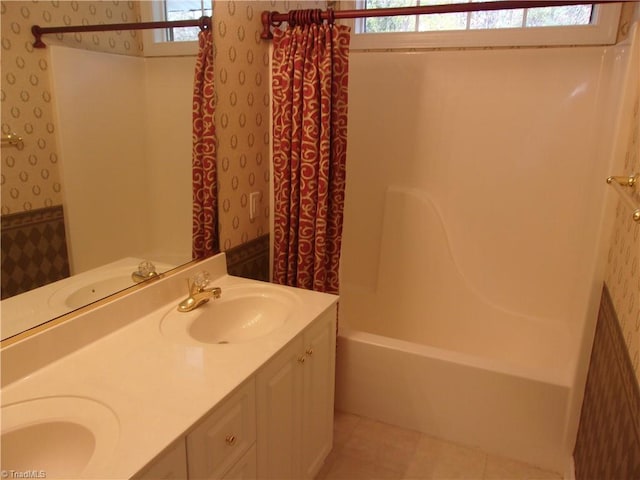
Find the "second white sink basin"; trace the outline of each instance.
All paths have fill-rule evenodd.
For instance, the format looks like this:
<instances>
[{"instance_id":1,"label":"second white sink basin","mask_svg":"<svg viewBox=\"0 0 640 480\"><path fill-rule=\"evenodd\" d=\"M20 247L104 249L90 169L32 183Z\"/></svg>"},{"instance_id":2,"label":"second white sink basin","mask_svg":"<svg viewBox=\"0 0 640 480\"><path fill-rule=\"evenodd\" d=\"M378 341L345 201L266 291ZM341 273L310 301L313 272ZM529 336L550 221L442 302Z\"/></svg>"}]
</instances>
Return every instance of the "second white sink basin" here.
<instances>
[{"instance_id":1,"label":"second white sink basin","mask_svg":"<svg viewBox=\"0 0 640 480\"><path fill-rule=\"evenodd\" d=\"M2 471L35 471L44 472L47 478L84 478L93 469L113 460L111 455L119 437L119 426L116 415L104 405L87 398L62 396L39 398L3 406L1 410L2 424L1 447Z\"/></svg>"},{"instance_id":2,"label":"second white sink basin","mask_svg":"<svg viewBox=\"0 0 640 480\"><path fill-rule=\"evenodd\" d=\"M164 316L160 325L162 333L172 339L184 343L198 342L208 344L246 343L265 336L284 325L294 311L298 299L293 294L272 286L234 286L222 289L221 299L213 299L190 312L185 313L177 311L175 307Z\"/></svg>"},{"instance_id":3,"label":"second white sink basin","mask_svg":"<svg viewBox=\"0 0 640 480\"><path fill-rule=\"evenodd\" d=\"M95 437L90 430L80 424L67 421L46 421L46 422L23 426L2 435L2 442L1 451L3 462L3 467L10 467L10 470L23 471L40 469L50 475L62 475L72 477L76 477L80 475L91 459L95 451L96 443Z\"/></svg>"}]
</instances>

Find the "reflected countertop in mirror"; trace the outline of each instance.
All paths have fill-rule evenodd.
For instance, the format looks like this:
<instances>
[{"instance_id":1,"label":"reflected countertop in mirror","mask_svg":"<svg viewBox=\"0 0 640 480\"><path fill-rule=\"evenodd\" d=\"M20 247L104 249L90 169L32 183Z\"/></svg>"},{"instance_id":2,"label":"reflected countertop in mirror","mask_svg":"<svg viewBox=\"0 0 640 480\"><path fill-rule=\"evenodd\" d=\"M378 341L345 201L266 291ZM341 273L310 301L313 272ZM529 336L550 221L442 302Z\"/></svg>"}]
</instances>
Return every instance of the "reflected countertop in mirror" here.
<instances>
[{"instance_id":1,"label":"reflected countertop in mirror","mask_svg":"<svg viewBox=\"0 0 640 480\"><path fill-rule=\"evenodd\" d=\"M1 305L2 315L0 322L1 339L4 340L41 324L49 320L60 316L97 301L117 292L141 283L141 278L132 278L139 269L139 265L146 260L138 258L128 257L119 260L62 280L57 281L46 285L3 300ZM164 273L177 266L160 262L153 262L156 274ZM149 279L155 278L151 275Z\"/></svg>"}]
</instances>

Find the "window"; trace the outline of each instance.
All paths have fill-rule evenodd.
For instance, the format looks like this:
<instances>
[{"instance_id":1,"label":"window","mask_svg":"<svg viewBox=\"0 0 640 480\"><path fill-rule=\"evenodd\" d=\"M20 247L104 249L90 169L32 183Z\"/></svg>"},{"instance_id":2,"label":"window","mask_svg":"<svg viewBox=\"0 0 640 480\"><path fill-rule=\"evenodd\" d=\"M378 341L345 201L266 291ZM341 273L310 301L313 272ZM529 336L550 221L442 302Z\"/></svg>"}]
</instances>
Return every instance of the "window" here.
<instances>
[{"instance_id":1,"label":"window","mask_svg":"<svg viewBox=\"0 0 640 480\"><path fill-rule=\"evenodd\" d=\"M204 0L166 0L160 3L164 5L164 18L169 21L178 20L198 19L203 16L212 16L212 8L211 0L207 2ZM199 28L173 28L166 31L166 41L197 41Z\"/></svg>"},{"instance_id":2,"label":"window","mask_svg":"<svg viewBox=\"0 0 640 480\"><path fill-rule=\"evenodd\" d=\"M364 19L361 25L361 32L415 32L485 29L506 28L519 28L551 26L586 25L591 23L593 5L578 5L574 6L538 8L525 8L509 10L484 11L423 15L413 15L394 17L378 17ZM387 0L365 0L362 8L367 9L446 4L455 1Z\"/></svg>"},{"instance_id":3,"label":"window","mask_svg":"<svg viewBox=\"0 0 640 480\"><path fill-rule=\"evenodd\" d=\"M145 56L166 56L195 55L197 51L197 39L200 27L180 27L182 28L156 29L143 31L144 49ZM197 19L204 15L212 16L212 0L154 0L140 2L143 21L167 21Z\"/></svg>"},{"instance_id":4,"label":"window","mask_svg":"<svg viewBox=\"0 0 640 480\"><path fill-rule=\"evenodd\" d=\"M543 45L589 44L610 44L615 42L620 9L619 5L578 5L570 6L518 9L388 17L373 17L356 20L352 48L462 47L475 46ZM359 0L356 7L363 9L389 8L454 3L461 3L465 0Z\"/></svg>"}]
</instances>

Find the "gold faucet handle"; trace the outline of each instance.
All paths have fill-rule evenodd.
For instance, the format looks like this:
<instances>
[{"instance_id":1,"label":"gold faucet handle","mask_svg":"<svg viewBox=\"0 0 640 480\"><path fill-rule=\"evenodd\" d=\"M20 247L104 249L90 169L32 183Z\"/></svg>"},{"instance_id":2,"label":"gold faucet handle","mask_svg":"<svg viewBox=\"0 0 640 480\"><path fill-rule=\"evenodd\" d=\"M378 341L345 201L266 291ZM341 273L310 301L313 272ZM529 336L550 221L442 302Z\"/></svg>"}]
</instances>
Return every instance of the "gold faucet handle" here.
<instances>
[{"instance_id":1,"label":"gold faucet handle","mask_svg":"<svg viewBox=\"0 0 640 480\"><path fill-rule=\"evenodd\" d=\"M144 260L138 264L138 269L131 274L131 277L134 283L139 283L154 277L158 276L155 265L150 261Z\"/></svg>"},{"instance_id":2,"label":"gold faucet handle","mask_svg":"<svg viewBox=\"0 0 640 480\"><path fill-rule=\"evenodd\" d=\"M206 287L210 281L210 274L206 271L200 271L194 275L194 277L188 280L189 291L191 295L204 291Z\"/></svg>"}]
</instances>

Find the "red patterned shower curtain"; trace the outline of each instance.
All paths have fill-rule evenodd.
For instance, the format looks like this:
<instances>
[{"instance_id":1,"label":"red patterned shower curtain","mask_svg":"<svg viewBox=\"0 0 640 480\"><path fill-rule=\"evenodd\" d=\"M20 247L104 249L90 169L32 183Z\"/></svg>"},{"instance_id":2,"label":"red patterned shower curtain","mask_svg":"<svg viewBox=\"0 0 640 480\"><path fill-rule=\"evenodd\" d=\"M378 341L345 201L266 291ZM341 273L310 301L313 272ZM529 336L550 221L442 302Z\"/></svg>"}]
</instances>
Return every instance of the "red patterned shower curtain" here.
<instances>
[{"instance_id":1,"label":"red patterned shower curtain","mask_svg":"<svg viewBox=\"0 0 640 480\"><path fill-rule=\"evenodd\" d=\"M216 152L214 120L214 94L213 45L212 34L210 30L204 30L199 33L199 50L196 62L193 102L193 141L192 164L193 202L193 218L192 255L194 259L206 257L219 252L219 246L217 220L217 181L215 156Z\"/></svg>"},{"instance_id":2,"label":"red patterned shower curtain","mask_svg":"<svg viewBox=\"0 0 640 480\"><path fill-rule=\"evenodd\" d=\"M274 282L282 284L332 293L339 293L339 266L344 202L347 120L348 55L350 35L348 26L311 24L290 27L285 30L276 29L274 33L273 73L274 169Z\"/></svg>"}]
</instances>

